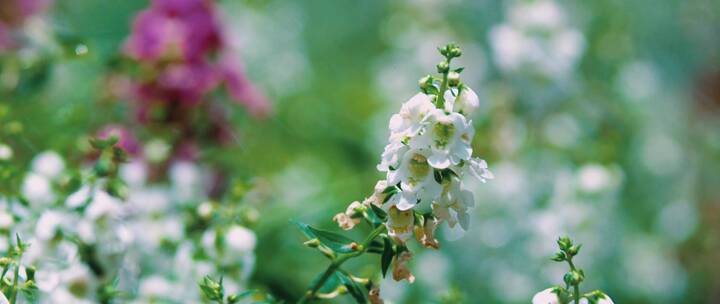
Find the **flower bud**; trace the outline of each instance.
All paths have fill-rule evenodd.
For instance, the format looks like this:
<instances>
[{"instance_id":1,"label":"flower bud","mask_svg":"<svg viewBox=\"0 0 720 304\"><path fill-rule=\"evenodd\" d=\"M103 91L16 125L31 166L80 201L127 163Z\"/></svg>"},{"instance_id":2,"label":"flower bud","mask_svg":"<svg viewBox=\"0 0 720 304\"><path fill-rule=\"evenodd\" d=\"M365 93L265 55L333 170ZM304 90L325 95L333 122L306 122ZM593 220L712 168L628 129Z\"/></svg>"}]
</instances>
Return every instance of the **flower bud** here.
<instances>
[{"instance_id":1,"label":"flower bud","mask_svg":"<svg viewBox=\"0 0 720 304\"><path fill-rule=\"evenodd\" d=\"M573 270L565 274L564 278L564 282L570 285L577 285L581 283L584 279L584 274L583 276L582 271Z\"/></svg>"},{"instance_id":2,"label":"flower bud","mask_svg":"<svg viewBox=\"0 0 720 304\"><path fill-rule=\"evenodd\" d=\"M551 258L553 261L560 262L565 261L565 254L562 252L558 252Z\"/></svg>"},{"instance_id":3,"label":"flower bud","mask_svg":"<svg viewBox=\"0 0 720 304\"><path fill-rule=\"evenodd\" d=\"M453 87L457 87L459 85L460 81L460 74L456 72L453 71L448 74L448 82L449 86Z\"/></svg>"},{"instance_id":4,"label":"flower bud","mask_svg":"<svg viewBox=\"0 0 720 304\"><path fill-rule=\"evenodd\" d=\"M428 89L433 85L432 82L433 80L431 75L427 75L418 80L418 84L420 88L423 92L427 92Z\"/></svg>"},{"instance_id":5,"label":"flower bud","mask_svg":"<svg viewBox=\"0 0 720 304\"><path fill-rule=\"evenodd\" d=\"M6 266L11 264L14 261L10 258L6 257L1 257L0 260L0 267L6 267Z\"/></svg>"},{"instance_id":6,"label":"flower bud","mask_svg":"<svg viewBox=\"0 0 720 304\"><path fill-rule=\"evenodd\" d=\"M30 266L25 268L26 276L28 281L34 281L35 279L36 268L34 266Z\"/></svg>"},{"instance_id":7,"label":"flower bud","mask_svg":"<svg viewBox=\"0 0 720 304\"><path fill-rule=\"evenodd\" d=\"M315 238L310 240L309 240L303 243L304 245L309 247L312 248L317 248L320 244L320 243L319 239Z\"/></svg>"},{"instance_id":8,"label":"flower bud","mask_svg":"<svg viewBox=\"0 0 720 304\"><path fill-rule=\"evenodd\" d=\"M581 245L577 245L575 246L571 246L568 250L568 254L571 256L576 256L578 254L581 247Z\"/></svg>"},{"instance_id":9,"label":"flower bud","mask_svg":"<svg viewBox=\"0 0 720 304\"><path fill-rule=\"evenodd\" d=\"M448 49L448 53L447 56L452 58L459 57L462 55L462 51L458 46L454 45Z\"/></svg>"},{"instance_id":10,"label":"flower bud","mask_svg":"<svg viewBox=\"0 0 720 304\"><path fill-rule=\"evenodd\" d=\"M437 64L437 69L438 73L447 73L449 70L449 63L445 60L443 60L443 61Z\"/></svg>"},{"instance_id":11,"label":"flower bud","mask_svg":"<svg viewBox=\"0 0 720 304\"><path fill-rule=\"evenodd\" d=\"M567 251L573 244L572 245L572 240L569 239L569 237L562 237L557 240L558 247L559 246L562 251Z\"/></svg>"}]
</instances>

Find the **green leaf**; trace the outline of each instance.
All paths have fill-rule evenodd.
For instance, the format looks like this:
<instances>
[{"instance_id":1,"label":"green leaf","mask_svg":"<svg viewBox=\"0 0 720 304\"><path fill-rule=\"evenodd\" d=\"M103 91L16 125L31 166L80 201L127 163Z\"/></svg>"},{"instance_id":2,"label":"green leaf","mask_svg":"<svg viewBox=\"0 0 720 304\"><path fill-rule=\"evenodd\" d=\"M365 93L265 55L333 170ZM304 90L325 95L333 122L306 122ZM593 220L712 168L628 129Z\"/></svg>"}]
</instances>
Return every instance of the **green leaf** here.
<instances>
[{"instance_id":1,"label":"green leaf","mask_svg":"<svg viewBox=\"0 0 720 304\"><path fill-rule=\"evenodd\" d=\"M381 261L381 266L383 278L385 277L390 265L392 261L392 259L395 254L394 250L393 249L393 243L390 239L389 237L385 237L384 240L384 250L382 254Z\"/></svg>"},{"instance_id":2,"label":"green leaf","mask_svg":"<svg viewBox=\"0 0 720 304\"><path fill-rule=\"evenodd\" d=\"M317 238L322 244L335 252L342 253L350 253L356 251L350 244L355 242L351 239L342 235L333 232L317 229L303 223L295 222L300 228L305 235L308 239L312 239Z\"/></svg>"},{"instance_id":3,"label":"green leaf","mask_svg":"<svg viewBox=\"0 0 720 304\"><path fill-rule=\"evenodd\" d=\"M343 284L356 301L358 303L367 303L366 295L362 288L356 282L346 275L338 271L336 275L341 284Z\"/></svg>"},{"instance_id":4,"label":"green leaf","mask_svg":"<svg viewBox=\"0 0 720 304\"><path fill-rule=\"evenodd\" d=\"M367 250L368 253L382 254L384 251L384 243L380 241L376 240L374 240L368 245Z\"/></svg>"},{"instance_id":5,"label":"green leaf","mask_svg":"<svg viewBox=\"0 0 720 304\"><path fill-rule=\"evenodd\" d=\"M381 221L385 222L387 219L387 213L381 208L373 204L370 204L371 206L372 211L379 217Z\"/></svg>"}]
</instances>

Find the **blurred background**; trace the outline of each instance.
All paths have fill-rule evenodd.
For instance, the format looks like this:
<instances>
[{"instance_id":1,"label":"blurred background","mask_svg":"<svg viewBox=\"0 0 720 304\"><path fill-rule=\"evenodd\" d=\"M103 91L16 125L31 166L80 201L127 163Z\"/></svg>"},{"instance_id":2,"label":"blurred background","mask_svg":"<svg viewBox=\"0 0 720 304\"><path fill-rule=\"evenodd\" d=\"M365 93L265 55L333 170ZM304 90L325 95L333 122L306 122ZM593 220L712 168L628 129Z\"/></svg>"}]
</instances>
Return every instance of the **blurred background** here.
<instances>
[{"instance_id":1,"label":"blurred background","mask_svg":"<svg viewBox=\"0 0 720 304\"><path fill-rule=\"evenodd\" d=\"M440 58L436 48L454 41L464 49L457 65L465 67L464 82L481 96L480 110L471 118L477 130L473 143L476 156L486 159L496 178L486 184L467 184L477 198L470 230L459 240L446 242L440 232L441 250L418 249L412 267L418 280L413 284L382 281L382 297L395 303L437 303L451 298L463 303L528 303L535 292L561 282L566 266L550 261L557 237L566 234L584 246L577 263L586 270L586 288L602 289L618 303L716 303L720 292L720 104L720 2L709 0L634 0L618 1L506 0L302 1L216 1L225 47L241 59L246 77L270 100L271 110L258 119L220 93L207 97L220 105L233 135L221 145L198 143L192 162L218 168L228 177L252 188L256 218L247 224L257 235L254 268L242 285L265 290L282 299L295 300L323 268L327 259L302 245L303 238L290 218L337 231L331 217L352 202L367 197L382 174L375 169L387 139L389 117L418 90L417 79L433 71ZM22 22L9 22L17 13L1 9L0 43L9 29L21 37L0 54L0 142L14 152L0 166L28 169L34 156L51 149L76 166L84 163L83 140L109 124L127 126L147 152L161 142L174 147L178 136L136 121L132 98L121 92L127 81L122 75L146 75L121 54L136 14L150 5L148 1L56 0ZM348 266L360 273L373 274L380 258L372 256ZM350 234L361 238L364 228Z\"/></svg>"}]
</instances>

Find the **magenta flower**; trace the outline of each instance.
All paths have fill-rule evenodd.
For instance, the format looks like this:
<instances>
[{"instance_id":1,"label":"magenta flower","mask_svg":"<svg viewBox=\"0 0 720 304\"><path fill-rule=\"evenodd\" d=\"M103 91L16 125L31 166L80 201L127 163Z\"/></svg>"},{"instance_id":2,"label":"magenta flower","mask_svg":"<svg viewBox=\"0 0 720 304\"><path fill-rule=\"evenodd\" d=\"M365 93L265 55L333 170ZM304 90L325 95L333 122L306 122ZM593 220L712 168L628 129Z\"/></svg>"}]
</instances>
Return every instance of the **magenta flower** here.
<instances>
[{"instance_id":1,"label":"magenta flower","mask_svg":"<svg viewBox=\"0 0 720 304\"><path fill-rule=\"evenodd\" d=\"M133 25L133 30L125 45L125 50L128 55L139 60L150 61L168 57L189 61L202 61L207 53L218 49L221 45L220 29L212 6L212 2L203 0L154 0L150 7L137 15Z\"/></svg>"},{"instance_id":2,"label":"magenta flower","mask_svg":"<svg viewBox=\"0 0 720 304\"><path fill-rule=\"evenodd\" d=\"M133 23L132 33L124 45L124 52L150 69L149 73L152 77L135 85L135 96L140 100L139 117L144 122L148 117L149 107L170 103L178 103L191 106L201 103L211 91L221 85L225 85L230 97L247 108L250 113L257 117L265 116L269 111L269 101L248 79L238 59L226 54L220 21L214 9L214 2L207 0L154 0L149 8L139 13Z\"/></svg>"}]
</instances>

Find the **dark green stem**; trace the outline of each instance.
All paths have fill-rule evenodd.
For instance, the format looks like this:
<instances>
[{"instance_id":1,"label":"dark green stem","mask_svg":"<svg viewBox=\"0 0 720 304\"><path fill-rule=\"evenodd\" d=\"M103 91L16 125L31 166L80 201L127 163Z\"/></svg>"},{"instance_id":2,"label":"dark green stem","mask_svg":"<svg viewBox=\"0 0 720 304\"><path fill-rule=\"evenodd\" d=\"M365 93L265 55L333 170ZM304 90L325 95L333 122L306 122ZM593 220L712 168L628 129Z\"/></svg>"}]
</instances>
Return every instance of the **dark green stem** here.
<instances>
[{"instance_id":1,"label":"dark green stem","mask_svg":"<svg viewBox=\"0 0 720 304\"><path fill-rule=\"evenodd\" d=\"M359 246L358 250L341 256L334 260L328 267L321 277L317 280L306 294L298 302L298 304L307 303L314 298L318 291L325 283L339 268L343 263L350 259L361 255L366 252L371 242L386 229L385 225L378 225Z\"/></svg>"}]
</instances>

